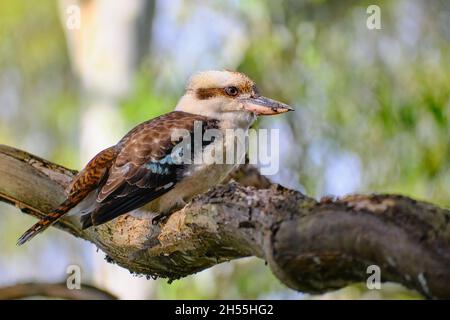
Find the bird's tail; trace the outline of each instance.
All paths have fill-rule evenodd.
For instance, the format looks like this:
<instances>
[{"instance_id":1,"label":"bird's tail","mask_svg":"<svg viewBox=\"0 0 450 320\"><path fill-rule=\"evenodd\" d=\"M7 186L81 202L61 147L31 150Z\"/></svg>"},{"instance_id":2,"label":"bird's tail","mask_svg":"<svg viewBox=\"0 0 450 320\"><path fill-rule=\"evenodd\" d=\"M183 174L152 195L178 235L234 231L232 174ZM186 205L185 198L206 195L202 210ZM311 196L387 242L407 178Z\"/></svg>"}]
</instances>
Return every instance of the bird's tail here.
<instances>
[{"instance_id":1,"label":"bird's tail","mask_svg":"<svg viewBox=\"0 0 450 320\"><path fill-rule=\"evenodd\" d=\"M38 234L44 231L58 220L65 214L73 207L73 202L68 199L64 202L57 208L40 220L24 233L17 241L17 245L22 245L31 239Z\"/></svg>"}]
</instances>

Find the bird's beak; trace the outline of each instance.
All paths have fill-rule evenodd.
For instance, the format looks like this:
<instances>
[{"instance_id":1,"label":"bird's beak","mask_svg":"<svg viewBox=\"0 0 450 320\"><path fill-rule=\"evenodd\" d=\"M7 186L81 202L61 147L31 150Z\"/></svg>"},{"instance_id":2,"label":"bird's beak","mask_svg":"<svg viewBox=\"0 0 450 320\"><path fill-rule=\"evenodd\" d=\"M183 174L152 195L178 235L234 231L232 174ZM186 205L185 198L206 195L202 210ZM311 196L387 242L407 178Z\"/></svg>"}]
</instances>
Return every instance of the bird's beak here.
<instances>
[{"instance_id":1,"label":"bird's beak","mask_svg":"<svg viewBox=\"0 0 450 320\"><path fill-rule=\"evenodd\" d=\"M290 111L295 110L286 104L277 101L263 96L259 96L257 97L253 97L241 99L245 110L250 111L258 115L271 115L284 113Z\"/></svg>"}]
</instances>

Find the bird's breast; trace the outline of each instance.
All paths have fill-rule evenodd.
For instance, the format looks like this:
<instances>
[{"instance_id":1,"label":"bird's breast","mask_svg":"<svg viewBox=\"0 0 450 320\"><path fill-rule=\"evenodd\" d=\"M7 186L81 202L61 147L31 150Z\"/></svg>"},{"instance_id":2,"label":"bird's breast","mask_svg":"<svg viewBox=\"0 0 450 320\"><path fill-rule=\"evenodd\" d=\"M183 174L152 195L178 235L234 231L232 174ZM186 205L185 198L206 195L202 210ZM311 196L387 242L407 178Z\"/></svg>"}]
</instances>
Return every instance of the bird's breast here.
<instances>
[{"instance_id":1,"label":"bird's breast","mask_svg":"<svg viewBox=\"0 0 450 320\"><path fill-rule=\"evenodd\" d=\"M181 179L172 190L151 202L146 208L154 212L170 212L174 208L178 208L188 202L195 196L205 192L212 187L221 183L230 173L235 168L244 162L245 158L245 136L246 132L244 130L243 135L237 137L222 135L221 139L216 139L195 155L194 160L191 164L185 164Z\"/></svg>"}]
</instances>

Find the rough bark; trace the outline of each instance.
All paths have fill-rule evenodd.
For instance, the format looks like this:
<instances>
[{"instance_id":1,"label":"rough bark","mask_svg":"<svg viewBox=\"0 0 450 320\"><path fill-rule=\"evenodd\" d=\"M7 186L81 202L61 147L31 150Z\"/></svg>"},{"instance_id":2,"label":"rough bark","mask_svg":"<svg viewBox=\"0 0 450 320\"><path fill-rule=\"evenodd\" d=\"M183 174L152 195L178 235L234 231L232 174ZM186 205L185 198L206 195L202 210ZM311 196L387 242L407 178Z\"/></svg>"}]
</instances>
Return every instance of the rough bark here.
<instances>
[{"instance_id":1,"label":"rough bark","mask_svg":"<svg viewBox=\"0 0 450 320\"><path fill-rule=\"evenodd\" d=\"M381 269L381 281L393 281L415 290L430 298L450 298L450 211L430 204L399 195L355 195L337 199L327 198L317 201L298 192L281 187L260 176L252 167L244 167L232 176L242 183L231 182L215 188L196 198L183 209L174 213L163 225L153 226L148 216L124 215L104 225L81 231L79 221L71 217L62 219L56 226L76 236L92 242L107 254L110 260L134 273L176 279L189 275L224 261L252 255L265 259L277 278L291 288L304 292L319 293L342 287L354 282L367 281L367 266L376 265ZM64 199L64 190L75 172L16 149L0 145L0 200L16 205L25 213L40 217Z\"/></svg>"}]
</instances>

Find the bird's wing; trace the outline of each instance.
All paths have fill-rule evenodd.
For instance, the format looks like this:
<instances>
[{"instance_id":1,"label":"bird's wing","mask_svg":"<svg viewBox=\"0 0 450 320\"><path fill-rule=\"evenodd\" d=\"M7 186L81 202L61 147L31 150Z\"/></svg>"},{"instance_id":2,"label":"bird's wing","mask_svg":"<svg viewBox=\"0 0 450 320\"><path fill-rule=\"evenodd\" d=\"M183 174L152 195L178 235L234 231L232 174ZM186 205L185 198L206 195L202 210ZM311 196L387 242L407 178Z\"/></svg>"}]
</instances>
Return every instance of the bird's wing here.
<instances>
[{"instance_id":1,"label":"bird's wing","mask_svg":"<svg viewBox=\"0 0 450 320\"><path fill-rule=\"evenodd\" d=\"M103 179L104 179L119 153L119 150L117 146L112 146L100 152L93 158L88 163L73 179L71 183L67 189L68 193L68 199L73 199L78 201L83 199L88 193L100 185Z\"/></svg>"},{"instance_id":2,"label":"bird's wing","mask_svg":"<svg viewBox=\"0 0 450 320\"><path fill-rule=\"evenodd\" d=\"M183 164L175 163L171 154L172 150L181 140L172 141L172 133L176 130L182 130L191 134L191 139L193 143L193 133L196 120L202 123L202 131L212 128L217 128L218 121L201 116L178 111L175 111L144 123L135 128L118 143L120 150L111 169L107 178L99 191L97 198L98 203L96 209L88 215L82 218L83 228L104 223L122 214L136 209L157 198L172 189L183 176L185 168Z\"/></svg>"}]
</instances>

